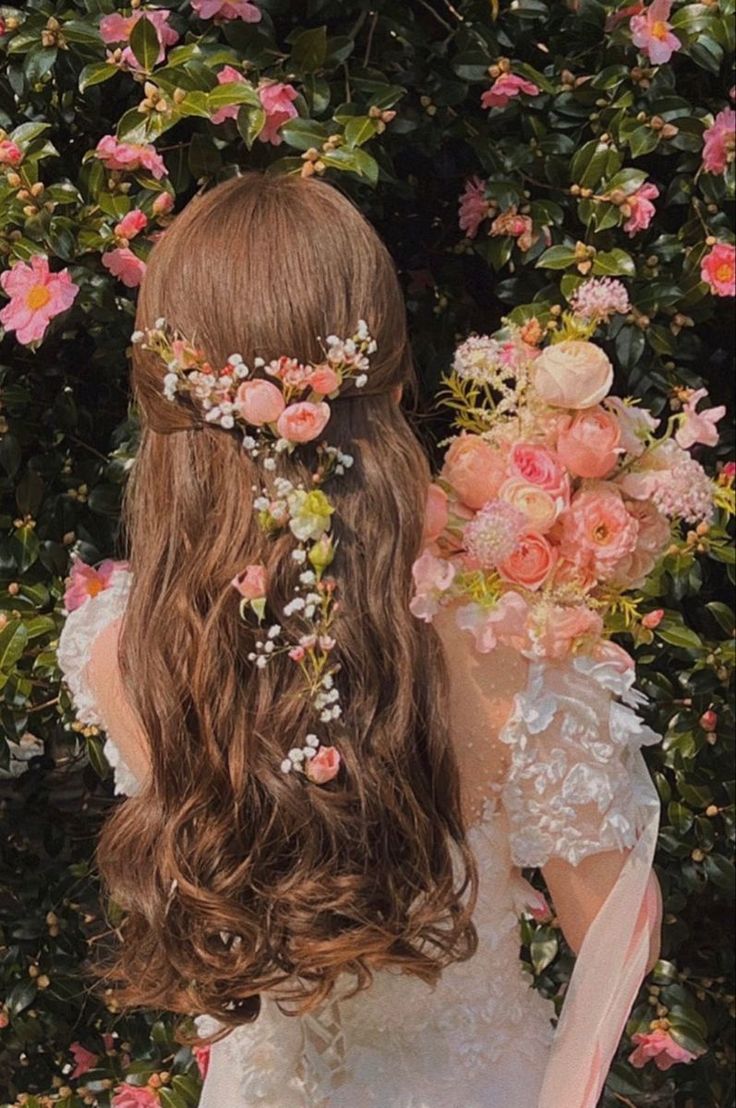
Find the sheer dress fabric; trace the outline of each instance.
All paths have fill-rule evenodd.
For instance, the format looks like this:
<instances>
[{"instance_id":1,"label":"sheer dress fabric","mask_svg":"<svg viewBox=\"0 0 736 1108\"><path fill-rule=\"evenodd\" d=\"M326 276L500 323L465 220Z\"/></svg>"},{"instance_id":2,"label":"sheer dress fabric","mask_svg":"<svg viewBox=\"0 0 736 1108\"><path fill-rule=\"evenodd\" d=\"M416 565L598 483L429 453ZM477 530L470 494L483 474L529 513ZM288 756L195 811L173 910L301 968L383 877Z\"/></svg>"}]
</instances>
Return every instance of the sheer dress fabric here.
<instances>
[{"instance_id":1,"label":"sheer dress fabric","mask_svg":"<svg viewBox=\"0 0 736 1108\"><path fill-rule=\"evenodd\" d=\"M610 663L581 658L562 664L529 663L508 647L480 656L449 613L441 613L436 625L445 645L450 671L452 728L480 880L475 918L480 944L473 958L447 969L434 989L408 976L382 971L369 989L349 998L349 983L318 1013L304 1017L285 1016L267 995L258 1020L214 1044L199 1108L595 1108L606 1074L645 971L654 910L649 882L660 804L639 748L659 740L635 713L642 699L632 688L633 677ZM520 868L541 866L555 856L576 865L588 855L614 849L631 850L625 868L585 938L555 1031L553 1005L534 990L520 960L518 915L535 897ZM114 744L129 728L130 710L122 698L105 694L105 720L97 707L91 672L110 672L110 664L99 666L99 654L115 650L116 637L104 633L124 615L131 575L119 569L105 590L68 615L59 645L59 660L81 721L106 728L105 752L114 769L116 792L133 796L140 787ZM206 1015L197 1020L201 1035L211 1034L218 1026Z\"/></svg>"}]
</instances>

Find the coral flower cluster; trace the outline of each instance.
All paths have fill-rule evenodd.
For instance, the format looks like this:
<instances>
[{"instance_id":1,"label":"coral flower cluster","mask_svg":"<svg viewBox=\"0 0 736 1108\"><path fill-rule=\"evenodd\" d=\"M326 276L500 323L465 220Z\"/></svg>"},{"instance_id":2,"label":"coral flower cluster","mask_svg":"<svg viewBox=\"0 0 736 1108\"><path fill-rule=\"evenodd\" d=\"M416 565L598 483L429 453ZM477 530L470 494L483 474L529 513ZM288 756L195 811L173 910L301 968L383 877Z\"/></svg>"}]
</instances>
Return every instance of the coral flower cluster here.
<instances>
[{"instance_id":1,"label":"coral flower cluster","mask_svg":"<svg viewBox=\"0 0 736 1108\"><path fill-rule=\"evenodd\" d=\"M413 614L429 623L442 606L453 605L459 627L471 633L482 653L505 641L531 657L561 659L576 651L601 651L612 631L656 626L648 614L638 615L639 592L672 542L672 530L681 520L695 527L710 522L716 500L716 486L689 451L695 445L715 446L724 407L703 407L706 390L681 390L679 409L660 432L660 421L635 403L610 396L615 370L604 350L586 336L613 313L628 311L627 291L619 282L599 281L580 287L559 340L541 347L542 328L523 330L510 324L493 336L473 336L458 346L444 401L454 410L457 435L451 440L440 475L430 489L423 552L414 567Z\"/></svg>"}]
</instances>

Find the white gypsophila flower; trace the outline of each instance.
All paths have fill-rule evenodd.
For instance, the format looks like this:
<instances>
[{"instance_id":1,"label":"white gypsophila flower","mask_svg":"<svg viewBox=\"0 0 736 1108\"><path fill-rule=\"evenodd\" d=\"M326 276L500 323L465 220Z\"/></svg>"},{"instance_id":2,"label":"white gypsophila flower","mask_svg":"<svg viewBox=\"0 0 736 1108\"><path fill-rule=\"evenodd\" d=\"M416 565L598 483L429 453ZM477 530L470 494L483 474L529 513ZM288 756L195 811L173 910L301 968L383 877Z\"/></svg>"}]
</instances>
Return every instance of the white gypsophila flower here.
<instances>
[{"instance_id":1,"label":"white gypsophila flower","mask_svg":"<svg viewBox=\"0 0 736 1108\"><path fill-rule=\"evenodd\" d=\"M279 624L274 624L269 628L268 633L268 637L272 639L276 638L280 634L282 629Z\"/></svg>"},{"instance_id":2,"label":"white gypsophila flower","mask_svg":"<svg viewBox=\"0 0 736 1108\"><path fill-rule=\"evenodd\" d=\"M312 733L306 734L305 741L306 745L309 747L315 748L319 746L319 740L317 736Z\"/></svg>"},{"instance_id":3,"label":"white gypsophila flower","mask_svg":"<svg viewBox=\"0 0 736 1108\"><path fill-rule=\"evenodd\" d=\"M363 373L357 376L355 380L355 384L356 388L363 388L366 384L368 379L366 374Z\"/></svg>"},{"instance_id":4,"label":"white gypsophila flower","mask_svg":"<svg viewBox=\"0 0 736 1108\"><path fill-rule=\"evenodd\" d=\"M342 714L342 710L339 705L335 705L331 711L331 719L339 719Z\"/></svg>"},{"instance_id":5,"label":"white gypsophila flower","mask_svg":"<svg viewBox=\"0 0 736 1108\"><path fill-rule=\"evenodd\" d=\"M222 416L221 422L221 426L225 429L232 429L234 426L234 419L232 415L228 414Z\"/></svg>"},{"instance_id":6,"label":"white gypsophila flower","mask_svg":"<svg viewBox=\"0 0 736 1108\"><path fill-rule=\"evenodd\" d=\"M132 343L136 344L140 344L145 339L145 335L143 331L137 331L132 332L131 339Z\"/></svg>"},{"instance_id":7,"label":"white gypsophila flower","mask_svg":"<svg viewBox=\"0 0 736 1108\"><path fill-rule=\"evenodd\" d=\"M241 354L236 353L229 356L227 360L228 363L234 366L238 365L243 364L243 359Z\"/></svg>"},{"instance_id":8,"label":"white gypsophila flower","mask_svg":"<svg viewBox=\"0 0 736 1108\"><path fill-rule=\"evenodd\" d=\"M155 322L154 326L156 330L162 330L165 326L165 321L164 317L159 317Z\"/></svg>"},{"instance_id":9,"label":"white gypsophila flower","mask_svg":"<svg viewBox=\"0 0 736 1108\"><path fill-rule=\"evenodd\" d=\"M298 763L304 760L304 754L302 748L294 748L289 751L288 756L290 760L294 763Z\"/></svg>"},{"instance_id":10,"label":"white gypsophila flower","mask_svg":"<svg viewBox=\"0 0 736 1108\"><path fill-rule=\"evenodd\" d=\"M334 680L331 674L325 674L322 679L322 684L324 687L329 689L333 687L334 683Z\"/></svg>"},{"instance_id":11,"label":"white gypsophila flower","mask_svg":"<svg viewBox=\"0 0 736 1108\"><path fill-rule=\"evenodd\" d=\"M257 656L255 653L251 652L247 655L248 660L252 662L256 660Z\"/></svg>"},{"instance_id":12,"label":"white gypsophila flower","mask_svg":"<svg viewBox=\"0 0 736 1108\"><path fill-rule=\"evenodd\" d=\"M254 367L258 369L263 368L266 364L264 359L260 357L256 357L254 360Z\"/></svg>"},{"instance_id":13,"label":"white gypsophila flower","mask_svg":"<svg viewBox=\"0 0 736 1108\"><path fill-rule=\"evenodd\" d=\"M291 556L293 560L299 564L303 564L306 560L307 554L305 550L301 548L298 548L293 551Z\"/></svg>"},{"instance_id":14,"label":"white gypsophila flower","mask_svg":"<svg viewBox=\"0 0 736 1108\"><path fill-rule=\"evenodd\" d=\"M255 448L257 444L255 439L249 435L245 435L243 438L243 445L246 450L251 450Z\"/></svg>"},{"instance_id":15,"label":"white gypsophila flower","mask_svg":"<svg viewBox=\"0 0 736 1108\"><path fill-rule=\"evenodd\" d=\"M270 502L268 498L263 496L260 496L254 500L254 506L257 511L267 511L270 507Z\"/></svg>"},{"instance_id":16,"label":"white gypsophila flower","mask_svg":"<svg viewBox=\"0 0 736 1108\"><path fill-rule=\"evenodd\" d=\"M266 458L263 463L265 470L272 471L276 469L276 460L272 458Z\"/></svg>"},{"instance_id":17,"label":"white gypsophila flower","mask_svg":"<svg viewBox=\"0 0 736 1108\"><path fill-rule=\"evenodd\" d=\"M305 585L309 585L313 584L316 579L316 575L311 569L300 574L299 579L301 583Z\"/></svg>"},{"instance_id":18,"label":"white gypsophila flower","mask_svg":"<svg viewBox=\"0 0 736 1108\"><path fill-rule=\"evenodd\" d=\"M332 718L332 714L329 709L325 709L320 715L320 722L330 722Z\"/></svg>"},{"instance_id":19,"label":"white gypsophila flower","mask_svg":"<svg viewBox=\"0 0 736 1108\"><path fill-rule=\"evenodd\" d=\"M274 642L269 640L264 644L263 649L267 654L271 654L275 650L275 646Z\"/></svg>"},{"instance_id":20,"label":"white gypsophila flower","mask_svg":"<svg viewBox=\"0 0 736 1108\"><path fill-rule=\"evenodd\" d=\"M310 760L316 756L317 750L312 747L305 747L303 750L304 756L306 760Z\"/></svg>"},{"instance_id":21,"label":"white gypsophila flower","mask_svg":"<svg viewBox=\"0 0 736 1108\"><path fill-rule=\"evenodd\" d=\"M282 772L286 774L290 772L293 768L292 763L290 759L286 758L281 763L280 768Z\"/></svg>"},{"instance_id":22,"label":"white gypsophila flower","mask_svg":"<svg viewBox=\"0 0 736 1108\"><path fill-rule=\"evenodd\" d=\"M306 618L310 620L314 618L315 613L315 609L314 605L307 605L304 610L305 619Z\"/></svg>"},{"instance_id":23,"label":"white gypsophila flower","mask_svg":"<svg viewBox=\"0 0 736 1108\"><path fill-rule=\"evenodd\" d=\"M268 660L266 656L262 655L256 659L256 668L262 669L266 667Z\"/></svg>"}]
</instances>

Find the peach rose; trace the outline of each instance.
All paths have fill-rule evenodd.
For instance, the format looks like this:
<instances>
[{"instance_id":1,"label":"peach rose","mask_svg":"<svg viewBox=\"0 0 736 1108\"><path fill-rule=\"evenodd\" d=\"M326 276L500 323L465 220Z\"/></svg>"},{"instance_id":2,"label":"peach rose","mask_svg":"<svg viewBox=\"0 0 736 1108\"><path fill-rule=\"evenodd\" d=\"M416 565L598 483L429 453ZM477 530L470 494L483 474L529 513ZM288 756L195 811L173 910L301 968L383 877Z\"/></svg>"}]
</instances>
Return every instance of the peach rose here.
<instances>
[{"instance_id":1,"label":"peach rose","mask_svg":"<svg viewBox=\"0 0 736 1108\"><path fill-rule=\"evenodd\" d=\"M331 746L321 746L314 757L306 763L306 777L315 784L324 784L334 779L339 771L341 759L338 749Z\"/></svg>"},{"instance_id":2,"label":"peach rose","mask_svg":"<svg viewBox=\"0 0 736 1108\"><path fill-rule=\"evenodd\" d=\"M578 409L590 408L599 403L609 392L613 382L613 366L603 350L591 342L579 340L564 340L544 349L534 362L532 383L537 395L551 407Z\"/></svg>"},{"instance_id":3,"label":"peach rose","mask_svg":"<svg viewBox=\"0 0 736 1108\"><path fill-rule=\"evenodd\" d=\"M446 492L438 485L432 482L428 489L425 513L424 532L424 543L434 542L446 527L448 520L448 498Z\"/></svg>"},{"instance_id":4,"label":"peach rose","mask_svg":"<svg viewBox=\"0 0 736 1108\"><path fill-rule=\"evenodd\" d=\"M562 462L574 475L585 478L604 478L613 470L618 460L621 429L615 415L598 406L579 411L561 430L557 442L557 451Z\"/></svg>"},{"instance_id":5,"label":"peach rose","mask_svg":"<svg viewBox=\"0 0 736 1108\"><path fill-rule=\"evenodd\" d=\"M506 475L505 459L502 452L477 435L463 434L454 439L447 452L443 466L442 475L453 488L462 502L472 509L480 509L490 500L495 497Z\"/></svg>"},{"instance_id":6,"label":"peach rose","mask_svg":"<svg viewBox=\"0 0 736 1108\"><path fill-rule=\"evenodd\" d=\"M236 404L243 418L252 425L259 426L276 422L283 411L285 406L284 398L280 389L271 383L260 379L243 382L239 387L236 394Z\"/></svg>"},{"instance_id":7,"label":"peach rose","mask_svg":"<svg viewBox=\"0 0 736 1108\"><path fill-rule=\"evenodd\" d=\"M290 442L301 443L312 441L320 435L329 421L331 413L329 405L323 402L315 403L306 401L288 405L277 420L277 427L279 435Z\"/></svg>"},{"instance_id":8,"label":"peach rose","mask_svg":"<svg viewBox=\"0 0 736 1108\"><path fill-rule=\"evenodd\" d=\"M511 477L504 482L499 491L499 497L511 504L526 516L532 529L542 533L550 531L564 505L561 499L556 500L547 492L538 486L530 484L520 477Z\"/></svg>"},{"instance_id":9,"label":"peach rose","mask_svg":"<svg viewBox=\"0 0 736 1108\"><path fill-rule=\"evenodd\" d=\"M596 640L603 632L603 621L599 614L584 606L567 608L556 605L547 613L543 631L538 637L538 642L547 658L554 660L564 660L586 639Z\"/></svg>"},{"instance_id":10,"label":"peach rose","mask_svg":"<svg viewBox=\"0 0 736 1108\"><path fill-rule=\"evenodd\" d=\"M250 600L258 599L266 596L267 586L266 568L261 564L251 564L240 574L233 579L231 583L243 598Z\"/></svg>"},{"instance_id":11,"label":"peach rose","mask_svg":"<svg viewBox=\"0 0 736 1108\"><path fill-rule=\"evenodd\" d=\"M325 365L315 368L308 378L308 384L313 390L321 395L328 395L338 390L340 386L340 379L337 374L330 366Z\"/></svg>"},{"instance_id":12,"label":"peach rose","mask_svg":"<svg viewBox=\"0 0 736 1108\"><path fill-rule=\"evenodd\" d=\"M559 460L553 451L542 445L521 442L513 445L509 458L509 475L522 478L530 484L540 487L554 498L561 497L567 503L569 499L569 480Z\"/></svg>"},{"instance_id":13,"label":"peach rose","mask_svg":"<svg viewBox=\"0 0 736 1108\"><path fill-rule=\"evenodd\" d=\"M557 555L556 551L542 534L534 531L528 531L521 536L515 551L498 567L501 575L507 581L533 591L539 589L554 569Z\"/></svg>"},{"instance_id":14,"label":"peach rose","mask_svg":"<svg viewBox=\"0 0 736 1108\"><path fill-rule=\"evenodd\" d=\"M561 517L561 535L560 552L562 556L580 568L583 573L590 572L597 580L609 580L621 564L636 548L639 525L636 519L629 513L618 489L613 485L598 484L581 491L574 497L570 507Z\"/></svg>"}]
</instances>

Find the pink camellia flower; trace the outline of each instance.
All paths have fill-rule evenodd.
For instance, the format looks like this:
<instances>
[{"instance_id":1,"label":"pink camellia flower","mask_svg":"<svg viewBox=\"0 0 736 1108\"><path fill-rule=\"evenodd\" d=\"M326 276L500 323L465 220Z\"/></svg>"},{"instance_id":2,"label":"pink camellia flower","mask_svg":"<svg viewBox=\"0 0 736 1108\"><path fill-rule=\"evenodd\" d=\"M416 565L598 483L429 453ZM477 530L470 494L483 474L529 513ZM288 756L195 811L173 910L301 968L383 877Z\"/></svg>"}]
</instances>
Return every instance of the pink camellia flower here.
<instances>
[{"instance_id":1,"label":"pink camellia flower","mask_svg":"<svg viewBox=\"0 0 736 1108\"><path fill-rule=\"evenodd\" d=\"M0 140L0 165L10 166L14 167L20 164L23 158L23 153L20 147L16 143L9 139Z\"/></svg>"},{"instance_id":2,"label":"pink camellia flower","mask_svg":"<svg viewBox=\"0 0 736 1108\"><path fill-rule=\"evenodd\" d=\"M141 17L145 17L155 28L160 48L155 64L161 63L165 58L167 46L173 45L179 41L179 35L169 23L169 11L162 9L148 9L144 11L137 10L127 17L117 12L104 16L100 22L100 34L106 45L129 41L132 30ZM122 53L122 61L132 69L139 70L141 66L129 46Z\"/></svg>"},{"instance_id":3,"label":"pink camellia flower","mask_svg":"<svg viewBox=\"0 0 736 1108\"><path fill-rule=\"evenodd\" d=\"M116 237L123 239L129 240L133 238L146 228L148 222L148 218L144 212L139 209L133 209L124 216L114 228L114 233Z\"/></svg>"},{"instance_id":4,"label":"pink camellia flower","mask_svg":"<svg viewBox=\"0 0 736 1108\"><path fill-rule=\"evenodd\" d=\"M81 1077L94 1067L98 1060L98 1055L90 1051L78 1042L73 1042L69 1048L75 1062L75 1066L70 1075L71 1079L76 1079Z\"/></svg>"},{"instance_id":5,"label":"pink camellia flower","mask_svg":"<svg viewBox=\"0 0 736 1108\"><path fill-rule=\"evenodd\" d=\"M482 107L488 109L496 107L503 108L507 106L513 98L517 97L522 93L531 96L537 96L540 92L539 87L531 81L510 73L502 73L494 82L490 89L483 93L481 100Z\"/></svg>"},{"instance_id":6,"label":"pink camellia flower","mask_svg":"<svg viewBox=\"0 0 736 1108\"><path fill-rule=\"evenodd\" d=\"M430 622L439 609L441 595L451 587L456 573L454 565L446 560L437 557L426 549L414 563L412 570L414 585L414 595L410 603L410 610L414 616L426 622Z\"/></svg>"},{"instance_id":7,"label":"pink camellia flower","mask_svg":"<svg viewBox=\"0 0 736 1108\"><path fill-rule=\"evenodd\" d=\"M734 159L736 152L736 111L729 107L725 107L715 118L715 122L704 132L703 166L707 173L723 174Z\"/></svg>"},{"instance_id":8,"label":"pink camellia flower","mask_svg":"<svg viewBox=\"0 0 736 1108\"><path fill-rule=\"evenodd\" d=\"M612 364L604 351L594 343L581 340L564 340L545 348L533 363L533 387L539 398L552 407L561 408L581 409L593 407L606 397L612 385L614 373Z\"/></svg>"},{"instance_id":9,"label":"pink camellia flower","mask_svg":"<svg viewBox=\"0 0 736 1108\"><path fill-rule=\"evenodd\" d=\"M153 214L158 217L168 215L174 207L174 198L169 192L165 191L159 194L154 201L152 207Z\"/></svg>"},{"instance_id":10,"label":"pink camellia flower","mask_svg":"<svg viewBox=\"0 0 736 1108\"><path fill-rule=\"evenodd\" d=\"M514 444L509 455L508 466L510 475L522 478L530 484L537 486L547 492L555 499L560 498L566 502L569 500L569 480L560 461L553 451L543 446L531 443L522 442Z\"/></svg>"},{"instance_id":11,"label":"pink camellia flower","mask_svg":"<svg viewBox=\"0 0 736 1108\"><path fill-rule=\"evenodd\" d=\"M676 1064L683 1063L690 1063L696 1059L698 1055L680 1046L671 1036L668 1031L659 1028L652 1031L634 1034L631 1039L637 1048L630 1054L628 1061L636 1068L642 1068L652 1059L659 1070L666 1071Z\"/></svg>"},{"instance_id":12,"label":"pink camellia flower","mask_svg":"<svg viewBox=\"0 0 736 1108\"><path fill-rule=\"evenodd\" d=\"M193 1046L192 1052L196 1062L200 1076L203 1081L206 1077L209 1069L211 1049L210 1044L202 1046Z\"/></svg>"},{"instance_id":13,"label":"pink camellia flower","mask_svg":"<svg viewBox=\"0 0 736 1108\"><path fill-rule=\"evenodd\" d=\"M258 90L261 104L266 114L266 123L258 137L261 142L279 146L283 140L279 129L291 119L298 117L298 112L292 101L298 97L298 92L292 85L279 82L263 83Z\"/></svg>"},{"instance_id":14,"label":"pink camellia flower","mask_svg":"<svg viewBox=\"0 0 736 1108\"><path fill-rule=\"evenodd\" d=\"M557 550L540 532L528 531L519 538L515 550L498 567L500 576L511 583L533 591L538 590L550 576L554 569L557 557Z\"/></svg>"},{"instance_id":15,"label":"pink camellia flower","mask_svg":"<svg viewBox=\"0 0 736 1108\"><path fill-rule=\"evenodd\" d=\"M155 1091L149 1086L135 1086L125 1082L115 1088L112 1100L112 1108L159 1108L160 1101Z\"/></svg>"},{"instance_id":16,"label":"pink camellia flower","mask_svg":"<svg viewBox=\"0 0 736 1108\"><path fill-rule=\"evenodd\" d=\"M438 484L432 483L428 487L424 526L424 543L433 543L444 530L448 522L448 497L445 491Z\"/></svg>"},{"instance_id":17,"label":"pink camellia flower","mask_svg":"<svg viewBox=\"0 0 736 1108\"><path fill-rule=\"evenodd\" d=\"M671 530L669 522L652 502L635 500L626 502L627 511L636 521L638 525L637 541L633 551L618 564L611 579L614 584L627 588L641 588L671 541Z\"/></svg>"},{"instance_id":18,"label":"pink camellia flower","mask_svg":"<svg viewBox=\"0 0 736 1108\"><path fill-rule=\"evenodd\" d=\"M234 578L231 583L241 596L248 600L255 600L266 596L267 588L267 576L265 567L261 564L252 564L247 566L245 570Z\"/></svg>"},{"instance_id":19,"label":"pink camellia flower","mask_svg":"<svg viewBox=\"0 0 736 1108\"><path fill-rule=\"evenodd\" d=\"M164 161L152 145L120 142L112 135L107 135L101 138L95 150L96 155L108 169L115 171L133 172L142 169L148 170L155 179L159 180L165 176L167 171Z\"/></svg>"},{"instance_id":20,"label":"pink camellia flower","mask_svg":"<svg viewBox=\"0 0 736 1108\"><path fill-rule=\"evenodd\" d=\"M128 562L107 559L102 561L97 569L79 560L75 561L71 568L64 596L64 607L67 612L72 612L103 591L111 587L113 575L118 571L127 570Z\"/></svg>"},{"instance_id":21,"label":"pink camellia flower","mask_svg":"<svg viewBox=\"0 0 736 1108\"><path fill-rule=\"evenodd\" d=\"M17 341L24 345L41 341L51 320L71 307L80 288L73 282L67 269L54 273L50 271L47 257L35 254L28 263L18 262L0 275L0 285L11 300L0 312L0 321L7 331L15 331Z\"/></svg>"},{"instance_id":22,"label":"pink camellia flower","mask_svg":"<svg viewBox=\"0 0 736 1108\"><path fill-rule=\"evenodd\" d=\"M537 485L531 484L519 477L511 477L504 482L499 491L499 498L506 501L525 515L528 528L543 533L549 532L566 503L561 497L555 498Z\"/></svg>"},{"instance_id":23,"label":"pink camellia flower","mask_svg":"<svg viewBox=\"0 0 736 1108\"><path fill-rule=\"evenodd\" d=\"M465 188L459 199L459 226L471 240L475 238L482 222L488 217L490 210L490 204L485 195L486 182L477 176L475 176L466 182Z\"/></svg>"},{"instance_id":24,"label":"pink camellia flower","mask_svg":"<svg viewBox=\"0 0 736 1108\"><path fill-rule=\"evenodd\" d=\"M102 254L101 263L113 276L117 278L128 288L135 288L140 285L146 270L146 263L127 247L121 247Z\"/></svg>"},{"instance_id":25,"label":"pink camellia flower","mask_svg":"<svg viewBox=\"0 0 736 1108\"><path fill-rule=\"evenodd\" d=\"M589 571L596 579L607 580L613 576L619 564L635 550L638 532L638 523L628 511L619 490L614 486L601 483L583 489L574 496L570 507L561 517L561 536L560 551L561 555L584 572Z\"/></svg>"},{"instance_id":26,"label":"pink camellia flower","mask_svg":"<svg viewBox=\"0 0 736 1108\"><path fill-rule=\"evenodd\" d=\"M217 73L217 79L219 84L243 83L247 81L243 74L232 66L226 65ZM221 108L212 115L211 119L213 124L218 125L228 119L236 119L238 115L241 105L237 104L233 104Z\"/></svg>"},{"instance_id":27,"label":"pink camellia flower","mask_svg":"<svg viewBox=\"0 0 736 1108\"><path fill-rule=\"evenodd\" d=\"M340 768L341 758L337 748L330 746L321 746L316 755L307 762L305 772L308 779L313 783L322 785L336 778Z\"/></svg>"},{"instance_id":28,"label":"pink camellia flower","mask_svg":"<svg viewBox=\"0 0 736 1108\"><path fill-rule=\"evenodd\" d=\"M717 243L703 259L701 263L701 279L708 284L713 294L722 297L736 296L736 248L733 244Z\"/></svg>"},{"instance_id":29,"label":"pink camellia flower","mask_svg":"<svg viewBox=\"0 0 736 1108\"><path fill-rule=\"evenodd\" d=\"M567 658L586 642L594 642L599 639L603 632L603 622L601 616L586 606L566 607L555 605L547 612L543 626L535 638L545 657L551 660L561 661Z\"/></svg>"},{"instance_id":30,"label":"pink camellia flower","mask_svg":"<svg viewBox=\"0 0 736 1108\"><path fill-rule=\"evenodd\" d=\"M639 232L648 228L656 212L656 208L652 202L660 195L658 187L652 183L646 183L626 198L625 202L621 207L621 211L628 217L622 228L632 237Z\"/></svg>"},{"instance_id":31,"label":"pink camellia flower","mask_svg":"<svg viewBox=\"0 0 736 1108\"><path fill-rule=\"evenodd\" d=\"M715 446L719 440L719 434L716 425L726 414L726 407L722 405L696 412L696 408L699 402L708 396L707 390L703 388L691 392L684 405L682 422L675 434L676 441L684 449L689 449L696 444Z\"/></svg>"},{"instance_id":32,"label":"pink camellia flower","mask_svg":"<svg viewBox=\"0 0 736 1108\"><path fill-rule=\"evenodd\" d=\"M282 391L275 385L265 380L255 379L241 383L236 394L236 404L243 418L249 423L255 426L261 426L274 423L278 420L285 408L285 401Z\"/></svg>"},{"instance_id":33,"label":"pink camellia flower","mask_svg":"<svg viewBox=\"0 0 736 1108\"><path fill-rule=\"evenodd\" d=\"M672 0L654 0L644 13L632 16L630 23L633 44L646 54L652 64L657 65L668 63L673 53L683 48L680 39L673 33L669 18L672 6Z\"/></svg>"},{"instance_id":34,"label":"pink camellia flower","mask_svg":"<svg viewBox=\"0 0 736 1108\"><path fill-rule=\"evenodd\" d=\"M315 403L306 401L288 405L278 418L277 429L280 436L290 442L301 443L312 441L320 435L329 421L331 414L329 405L323 402Z\"/></svg>"},{"instance_id":35,"label":"pink camellia flower","mask_svg":"<svg viewBox=\"0 0 736 1108\"><path fill-rule=\"evenodd\" d=\"M474 602L458 608L456 612L456 623L459 629L470 632L474 637L476 649L481 653L490 653L501 643L509 645L518 650L524 649L528 643L527 624L529 608L526 602L518 593L512 591L503 594L495 605L490 608Z\"/></svg>"},{"instance_id":36,"label":"pink camellia flower","mask_svg":"<svg viewBox=\"0 0 736 1108\"><path fill-rule=\"evenodd\" d=\"M327 364L316 367L308 377L308 383L312 390L318 394L328 396L338 390L340 386L340 379L338 374Z\"/></svg>"},{"instance_id":37,"label":"pink camellia flower","mask_svg":"<svg viewBox=\"0 0 736 1108\"><path fill-rule=\"evenodd\" d=\"M255 23L261 20L262 14L258 7L249 0L192 0L192 7L202 20L213 18L219 21L239 19L249 23Z\"/></svg>"},{"instance_id":38,"label":"pink camellia flower","mask_svg":"<svg viewBox=\"0 0 736 1108\"><path fill-rule=\"evenodd\" d=\"M461 501L470 508L479 509L496 495L507 474L503 452L475 434L461 434L452 441L444 460L442 475L451 486Z\"/></svg>"},{"instance_id":39,"label":"pink camellia flower","mask_svg":"<svg viewBox=\"0 0 736 1108\"><path fill-rule=\"evenodd\" d=\"M653 630L658 627L664 617L665 613L664 609L660 608L646 613L642 618L641 622L644 627L649 630Z\"/></svg>"},{"instance_id":40,"label":"pink camellia flower","mask_svg":"<svg viewBox=\"0 0 736 1108\"><path fill-rule=\"evenodd\" d=\"M557 452L562 463L576 476L586 478L604 478L615 468L619 457L621 432L616 416L599 406L578 411L561 429L557 441Z\"/></svg>"}]
</instances>

